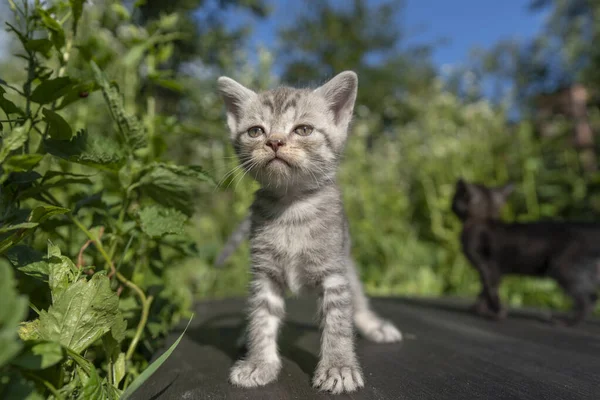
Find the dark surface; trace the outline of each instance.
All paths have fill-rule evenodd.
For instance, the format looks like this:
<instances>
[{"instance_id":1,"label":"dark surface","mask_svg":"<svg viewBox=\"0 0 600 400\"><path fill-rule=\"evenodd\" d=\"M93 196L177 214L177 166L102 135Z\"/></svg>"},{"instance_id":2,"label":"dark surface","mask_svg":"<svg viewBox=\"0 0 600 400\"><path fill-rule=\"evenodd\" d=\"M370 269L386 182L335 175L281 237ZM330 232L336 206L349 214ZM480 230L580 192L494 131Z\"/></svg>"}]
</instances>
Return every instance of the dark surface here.
<instances>
[{"instance_id":1,"label":"dark surface","mask_svg":"<svg viewBox=\"0 0 600 400\"><path fill-rule=\"evenodd\" d=\"M306 399L336 398L369 399L562 399L600 399L600 323L597 318L574 328L558 327L547 323L548 315L523 311L511 311L507 320L500 322L488 321L467 312L467 303L450 300L373 299L372 303L375 309L385 317L394 321L405 335L402 344L375 344L358 337L357 349L366 379L365 388L349 395L327 395L311 389L310 379L318 361L319 335L315 319L316 301L309 297L287 300L288 315L279 342L284 361L282 370L276 382L258 389L233 388L228 382L228 370L239 354L234 344L242 331L244 318L244 300L238 299L201 303L196 308L196 315L181 343L169 359L135 395L134 399ZM182 332L174 332L168 343L172 343Z\"/></svg>"}]
</instances>

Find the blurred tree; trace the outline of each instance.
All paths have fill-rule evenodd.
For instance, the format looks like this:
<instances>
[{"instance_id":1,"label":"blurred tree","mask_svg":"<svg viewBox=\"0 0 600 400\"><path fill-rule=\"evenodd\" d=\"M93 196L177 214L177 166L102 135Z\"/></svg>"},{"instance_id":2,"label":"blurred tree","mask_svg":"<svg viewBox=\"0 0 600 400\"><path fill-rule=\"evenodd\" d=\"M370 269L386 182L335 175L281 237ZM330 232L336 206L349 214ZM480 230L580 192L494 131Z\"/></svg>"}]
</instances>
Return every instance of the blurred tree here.
<instances>
[{"instance_id":1,"label":"blurred tree","mask_svg":"<svg viewBox=\"0 0 600 400\"><path fill-rule=\"evenodd\" d=\"M531 40L524 42L512 39L498 42L488 51L478 51L474 53L471 62L473 68L482 74L512 86L514 98L523 112L528 113L533 105L533 98L542 93L551 93L580 82L590 88L600 89L600 54L595 39L600 38L600 0L531 0L529 7L532 12L543 13L547 15L545 23L539 34Z\"/></svg>"},{"instance_id":2,"label":"blurred tree","mask_svg":"<svg viewBox=\"0 0 600 400\"><path fill-rule=\"evenodd\" d=\"M374 132L384 132L397 122L405 122L412 119L412 113L409 107L391 107L411 93L417 93L429 87L435 76L435 70L430 60L431 46L405 46L406 37L399 22L404 0L388 0L375 5L366 0L355 0L342 4L327 0L318 0L311 3L310 8L299 14L295 21L279 31L282 44L280 56L285 66L283 75L284 81L294 84L318 83L343 70L352 69L359 74L361 87L357 98L358 112L375 113L381 116L380 124ZM370 142L376 136L370 135Z\"/></svg>"},{"instance_id":3,"label":"blurred tree","mask_svg":"<svg viewBox=\"0 0 600 400\"><path fill-rule=\"evenodd\" d=\"M146 24L160 20L162 15L175 13L179 16L177 29L184 34L183 38L178 42L174 51L173 64L171 68L179 66L182 62L191 60L200 57L204 63L213 66L223 67L228 60L227 55L233 53L242 46L249 33L249 25L231 24L231 19L226 21L226 16L230 16L234 13L241 14L248 14L257 18L265 18L269 13L269 9L265 0L172 0L168 1L160 0L138 0L140 13L135 17L140 24Z\"/></svg>"}]
</instances>

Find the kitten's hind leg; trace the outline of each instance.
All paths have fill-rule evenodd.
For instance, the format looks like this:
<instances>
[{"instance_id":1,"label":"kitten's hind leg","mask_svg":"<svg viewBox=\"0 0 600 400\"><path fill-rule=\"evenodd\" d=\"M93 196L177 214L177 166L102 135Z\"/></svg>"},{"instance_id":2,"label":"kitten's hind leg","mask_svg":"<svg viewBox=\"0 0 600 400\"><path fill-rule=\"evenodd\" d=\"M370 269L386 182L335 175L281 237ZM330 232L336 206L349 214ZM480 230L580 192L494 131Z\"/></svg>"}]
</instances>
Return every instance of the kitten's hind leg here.
<instances>
[{"instance_id":1,"label":"kitten's hind leg","mask_svg":"<svg viewBox=\"0 0 600 400\"><path fill-rule=\"evenodd\" d=\"M382 343L398 342L402 340L402 334L391 322L383 319L374 312L370 307L368 299L364 293L361 283L358 276L358 273L352 260L348 260L348 272L349 280L352 292L352 297L354 308L354 324L361 335L370 340L375 342Z\"/></svg>"}]
</instances>

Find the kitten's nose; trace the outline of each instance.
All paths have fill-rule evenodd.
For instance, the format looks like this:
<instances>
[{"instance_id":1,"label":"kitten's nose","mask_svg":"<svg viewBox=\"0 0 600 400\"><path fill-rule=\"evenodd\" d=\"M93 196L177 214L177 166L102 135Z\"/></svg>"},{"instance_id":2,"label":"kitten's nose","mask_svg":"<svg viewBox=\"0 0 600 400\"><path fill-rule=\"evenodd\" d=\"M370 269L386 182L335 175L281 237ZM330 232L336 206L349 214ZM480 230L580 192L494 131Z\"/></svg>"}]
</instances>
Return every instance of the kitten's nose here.
<instances>
[{"instance_id":1,"label":"kitten's nose","mask_svg":"<svg viewBox=\"0 0 600 400\"><path fill-rule=\"evenodd\" d=\"M266 144L273 149L274 152L277 152L279 148L285 145L285 141L284 141L280 139L269 139Z\"/></svg>"}]
</instances>

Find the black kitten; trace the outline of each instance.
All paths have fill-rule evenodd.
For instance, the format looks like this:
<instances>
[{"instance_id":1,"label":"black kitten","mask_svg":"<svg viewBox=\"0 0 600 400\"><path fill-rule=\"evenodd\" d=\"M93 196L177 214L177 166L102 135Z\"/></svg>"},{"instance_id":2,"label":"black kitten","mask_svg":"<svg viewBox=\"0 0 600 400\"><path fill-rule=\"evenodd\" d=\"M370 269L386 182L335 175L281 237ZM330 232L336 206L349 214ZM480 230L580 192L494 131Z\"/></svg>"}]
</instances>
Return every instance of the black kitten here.
<instances>
[{"instance_id":1,"label":"black kitten","mask_svg":"<svg viewBox=\"0 0 600 400\"><path fill-rule=\"evenodd\" d=\"M498 291L502 276L508 274L553 277L573 300L574 315L566 321L571 326L581 321L593 307L598 297L597 293L600 282L600 224L552 221L525 223L504 223L499 220L500 210L513 189L511 184L501 187L489 188L479 184L471 184L460 179L456 185L456 191L452 203L452 210L463 222L461 240L464 253L480 274L482 290L474 307L476 313L501 319L507 314L500 303Z\"/></svg>"}]
</instances>

